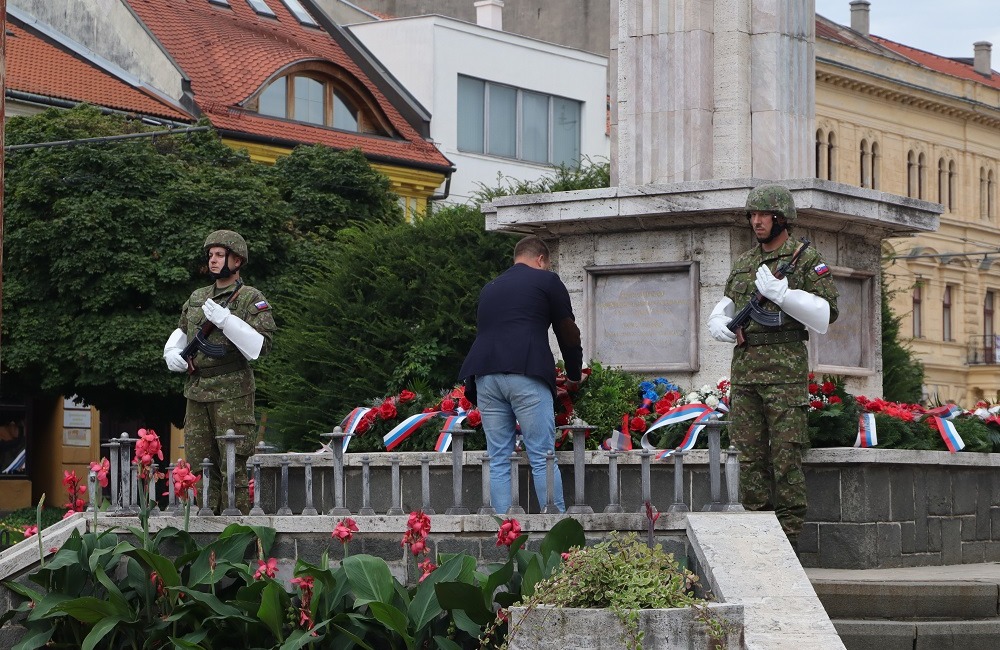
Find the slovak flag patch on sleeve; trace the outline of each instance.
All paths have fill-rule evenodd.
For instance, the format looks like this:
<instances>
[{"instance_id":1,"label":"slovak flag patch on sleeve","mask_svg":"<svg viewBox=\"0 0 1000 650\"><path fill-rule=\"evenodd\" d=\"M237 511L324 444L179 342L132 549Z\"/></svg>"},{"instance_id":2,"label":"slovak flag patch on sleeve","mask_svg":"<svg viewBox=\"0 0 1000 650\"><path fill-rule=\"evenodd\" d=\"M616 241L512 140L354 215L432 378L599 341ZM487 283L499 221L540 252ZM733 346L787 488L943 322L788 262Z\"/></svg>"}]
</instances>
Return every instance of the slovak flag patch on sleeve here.
<instances>
[{"instance_id":1,"label":"slovak flag patch on sleeve","mask_svg":"<svg viewBox=\"0 0 1000 650\"><path fill-rule=\"evenodd\" d=\"M270 308L269 303L265 300L260 300L254 305L258 312L266 310Z\"/></svg>"},{"instance_id":2,"label":"slovak flag patch on sleeve","mask_svg":"<svg viewBox=\"0 0 1000 650\"><path fill-rule=\"evenodd\" d=\"M829 273L830 271L829 267L825 263L821 263L813 268L817 276L821 277Z\"/></svg>"}]
</instances>

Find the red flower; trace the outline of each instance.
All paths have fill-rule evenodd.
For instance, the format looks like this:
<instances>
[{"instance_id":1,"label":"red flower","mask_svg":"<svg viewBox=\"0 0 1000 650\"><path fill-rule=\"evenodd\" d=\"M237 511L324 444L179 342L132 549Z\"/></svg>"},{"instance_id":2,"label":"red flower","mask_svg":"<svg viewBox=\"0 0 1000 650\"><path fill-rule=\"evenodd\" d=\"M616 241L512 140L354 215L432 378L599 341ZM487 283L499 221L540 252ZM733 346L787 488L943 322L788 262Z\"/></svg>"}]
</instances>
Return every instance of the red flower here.
<instances>
[{"instance_id":1,"label":"red flower","mask_svg":"<svg viewBox=\"0 0 1000 650\"><path fill-rule=\"evenodd\" d=\"M657 415L661 415L669 411L672 406L672 402L665 396L654 403L654 409Z\"/></svg>"},{"instance_id":2,"label":"red flower","mask_svg":"<svg viewBox=\"0 0 1000 650\"><path fill-rule=\"evenodd\" d=\"M825 395L832 395L835 391L835 386L833 382L827 381L822 384L822 390Z\"/></svg>"},{"instance_id":3,"label":"red flower","mask_svg":"<svg viewBox=\"0 0 1000 650\"><path fill-rule=\"evenodd\" d=\"M472 403L463 395L459 400L459 407L464 410L467 411L471 410L473 407Z\"/></svg>"},{"instance_id":4,"label":"red flower","mask_svg":"<svg viewBox=\"0 0 1000 650\"><path fill-rule=\"evenodd\" d=\"M824 404L822 401L818 400L814 400L810 402L810 406L815 409L817 410L821 410L824 408Z\"/></svg>"},{"instance_id":5,"label":"red flower","mask_svg":"<svg viewBox=\"0 0 1000 650\"><path fill-rule=\"evenodd\" d=\"M558 413L555 418L555 424L558 426L564 426L569 424L569 414L565 413Z\"/></svg>"},{"instance_id":6,"label":"red flower","mask_svg":"<svg viewBox=\"0 0 1000 650\"><path fill-rule=\"evenodd\" d=\"M427 577L435 570L439 567L435 564L429 557L422 562L417 565L422 570L422 574L418 581L421 582Z\"/></svg>"},{"instance_id":7,"label":"red flower","mask_svg":"<svg viewBox=\"0 0 1000 650\"><path fill-rule=\"evenodd\" d=\"M150 429L139 429L137 433L139 437L136 443L135 457L133 461L139 467L138 476L144 479L149 477L154 457L162 461L164 459L160 439L154 430Z\"/></svg>"},{"instance_id":8,"label":"red flower","mask_svg":"<svg viewBox=\"0 0 1000 650\"><path fill-rule=\"evenodd\" d=\"M430 519L421 509L410 513L407 525L407 529L402 539L401 546L409 546L411 552L416 556L427 551L426 538L430 532L431 524Z\"/></svg>"},{"instance_id":9,"label":"red flower","mask_svg":"<svg viewBox=\"0 0 1000 650\"><path fill-rule=\"evenodd\" d=\"M395 405L391 399L386 399L377 409L377 415L383 420L388 420L397 417L397 410Z\"/></svg>"},{"instance_id":10,"label":"red flower","mask_svg":"<svg viewBox=\"0 0 1000 650\"><path fill-rule=\"evenodd\" d=\"M414 400L416 398L416 394L409 390L404 390L400 392L398 399L400 403L407 403Z\"/></svg>"},{"instance_id":11,"label":"red flower","mask_svg":"<svg viewBox=\"0 0 1000 650\"><path fill-rule=\"evenodd\" d=\"M503 519L503 521L498 532L496 546L505 546L510 547L521 534L521 527L518 521L514 518Z\"/></svg>"},{"instance_id":12,"label":"red flower","mask_svg":"<svg viewBox=\"0 0 1000 650\"><path fill-rule=\"evenodd\" d=\"M636 415L641 416L646 416L650 414L650 410L645 407L641 407L636 410Z\"/></svg>"},{"instance_id":13,"label":"red flower","mask_svg":"<svg viewBox=\"0 0 1000 650\"><path fill-rule=\"evenodd\" d=\"M842 399L839 396L833 395L829 397L829 403L832 404L842 403Z\"/></svg>"},{"instance_id":14,"label":"red flower","mask_svg":"<svg viewBox=\"0 0 1000 650\"><path fill-rule=\"evenodd\" d=\"M346 518L339 522L336 526L332 533L332 538L338 539L342 544L346 544L351 541L353 537L353 533L358 532L358 527L355 521L350 518Z\"/></svg>"},{"instance_id":15,"label":"red flower","mask_svg":"<svg viewBox=\"0 0 1000 650\"><path fill-rule=\"evenodd\" d=\"M161 597L165 595L166 591L166 586L164 582L157 572L153 571L150 575L150 582L154 585L156 589L156 593L157 597Z\"/></svg>"},{"instance_id":16,"label":"red flower","mask_svg":"<svg viewBox=\"0 0 1000 650\"><path fill-rule=\"evenodd\" d=\"M78 479L76 475L75 470L71 471L64 471L64 477L62 483L65 487L76 486L78 483Z\"/></svg>"},{"instance_id":17,"label":"red flower","mask_svg":"<svg viewBox=\"0 0 1000 650\"><path fill-rule=\"evenodd\" d=\"M89 468L91 470L96 472L97 481L102 488L108 486L109 484L108 474L110 470L110 464L108 458L104 457L100 462L91 462Z\"/></svg>"},{"instance_id":18,"label":"red flower","mask_svg":"<svg viewBox=\"0 0 1000 650\"><path fill-rule=\"evenodd\" d=\"M814 395L818 393L820 389L819 385L815 383L809 383L808 388L810 394Z\"/></svg>"},{"instance_id":19,"label":"red flower","mask_svg":"<svg viewBox=\"0 0 1000 650\"><path fill-rule=\"evenodd\" d=\"M645 419L641 417L636 416L630 420L629 427L631 431L641 432L645 431L647 425Z\"/></svg>"},{"instance_id":20,"label":"red flower","mask_svg":"<svg viewBox=\"0 0 1000 650\"><path fill-rule=\"evenodd\" d=\"M255 479L252 478L248 480L248 488L249 498L250 502L253 502L255 497Z\"/></svg>"},{"instance_id":21,"label":"red flower","mask_svg":"<svg viewBox=\"0 0 1000 650\"><path fill-rule=\"evenodd\" d=\"M469 412L466 418L465 422L469 425L473 427L479 426L482 422L481 414L479 410L477 409Z\"/></svg>"},{"instance_id":22,"label":"red flower","mask_svg":"<svg viewBox=\"0 0 1000 650\"><path fill-rule=\"evenodd\" d=\"M451 411L455 410L455 401L449 397L442 400L439 410L444 411Z\"/></svg>"},{"instance_id":23,"label":"red flower","mask_svg":"<svg viewBox=\"0 0 1000 650\"><path fill-rule=\"evenodd\" d=\"M278 560L272 557L265 562L262 560L258 560L259 564L258 570L254 573L254 579L260 579L264 576L271 578L276 578L278 567Z\"/></svg>"},{"instance_id":24,"label":"red flower","mask_svg":"<svg viewBox=\"0 0 1000 650\"><path fill-rule=\"evenodd\" d=\"M27 538L36 535L38 532L38 527L35 525L26 525L23 530L23 534L24 538Z\"/></svg>"},{"instance_id":25,"label":"red flower","mask_svg":"<svg viewBox=\"0 0 1000 650\"><path fill-rule=\"evenodd\" d=\"M362 417L355 428L355 434L358 435L362 434L369 430L371 426L371 421L366 418L367 417Z\"/></svg>"},{"instance_id":26,"label":"red flower","mask_svg":"<svg viewBox=\"0 0 1000 650\"><path fill-rule=\"evenodd\" d=\"M192 473L190 465L183 459L179 459L176 465L171 472L173 483L173 487L176 497L182 501L188 501L190 490L194 489L198 481L201 477Z\"/></svg>"}]
</instances>

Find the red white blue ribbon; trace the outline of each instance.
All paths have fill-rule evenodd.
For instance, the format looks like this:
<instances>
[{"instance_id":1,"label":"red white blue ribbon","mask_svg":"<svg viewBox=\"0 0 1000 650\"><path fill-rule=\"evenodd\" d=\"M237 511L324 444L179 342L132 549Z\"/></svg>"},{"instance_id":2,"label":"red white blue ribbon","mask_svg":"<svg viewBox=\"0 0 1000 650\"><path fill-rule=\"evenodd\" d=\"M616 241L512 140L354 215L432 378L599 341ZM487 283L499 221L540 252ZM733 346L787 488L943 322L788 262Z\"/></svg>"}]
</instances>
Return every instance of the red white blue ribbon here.
<instances>
[{"instance_id":1,"label":"red white blue ribbon","mask_svg":"<svg viewBox=\"0 0 1000 650\"><path fill-rule=\"evenodd\" d=\"M443 453L449 450L452 440L452 435L451 431L459 427L467 416L462 410L455 414L441 414L445 417L445 421L435 445L435 451Z\"/></svg>"},{"instance_id":2,"label":"red white blue ribbon","mask_svg":"<svg viewBox=\"0 0 1000 650\"><path fill-rule=\"evenodd\" d=\"M950 420L964 412L961 408L954 404L947 404L931 409L926 412L925 417L939 417L946 420Z\"/></svg>"},{"instance_id":3,"label":"red white blue ribbon","mask_svg":"<svg viewBox=\"0 0 1000 650\"><path fill-rule=\"evenodd\" d=\"M862 413L859 419L858 434L854 447L868 448L878 445L875 415L872 413Z\"/></svg>"},{"instance_id":4,"label":"red white blue ribbon","mask_svg":"<svg viewBox=\"0 0 1000 650\"><path fill-rule=\"evenodd\" d=\"M366 414L373 409L365 407L356 407L345 417L340 426L342 430L346 435L343 439L342 451L346 453L350 441L358 425Z\"/></svg>"},{"instance_id":5,"label":"red white blue ribbon","mask_svg":"<svg viewBox=\"0 0 1000 650\"><path fill-rule=\"evenodd\" d=\"M931 420L939 432L943 440L951 453L955 453L963 449L965 444L956 429L953 423L949 420L935 415Z\"/></svg>"},{"instance_id":6,"label":"red white blue ribbon","mask_svg":"<svg viewBox=\"0 0 1000 650\"><path fill-rule=\"evenodd\" d=\"M612 432L611 437L605 440L602 444L602 448L606 450L625 451L631 451L633 448L632 439L630 434L615 430Z\"/></svg>"},{"instance_id":7,"label":"red white blue ribbon","mask_svg":"<svg viewBox=\"0 0 1000 650\"><path fill-rule=\"evenodd\" d=\"M644 434L640 443L643 449L656 452L655 459L660 460L668 457L675 451L687 451L695 446L699 433L704 427L703 423L720 415L715 410L702 403L691 403L670 409L651 424ZM658 450L648 439L649 433L658 428L672 424L692 420L696 420L689 427L683 439L676 449L666 450Z\"/></svg>"},{"instance_id":8,"label":"red white blue ribbon","mask_svg":"<svg viewBox=\"0 0 1000 650\"><path fill-rule=\"evenodd\" d=\"M400 444L422 425L428 420L440 414L437 410L432 412L415 414L407 418L401 422L389 432L382 437L387 450L390 451Z\"/></svg>"}]
</instances>

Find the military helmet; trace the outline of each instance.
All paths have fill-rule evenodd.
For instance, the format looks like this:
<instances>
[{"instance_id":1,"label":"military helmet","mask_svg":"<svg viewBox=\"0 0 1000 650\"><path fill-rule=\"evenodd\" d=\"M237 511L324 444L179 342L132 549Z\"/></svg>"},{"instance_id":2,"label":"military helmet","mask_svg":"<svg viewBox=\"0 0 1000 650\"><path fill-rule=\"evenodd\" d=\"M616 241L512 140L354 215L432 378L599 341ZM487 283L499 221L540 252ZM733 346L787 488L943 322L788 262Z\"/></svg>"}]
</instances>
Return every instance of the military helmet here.
<instances>
[{"instance_id":1,"label":"military helmet","mask_svg":"<svg viewBox=\"0 0 1000 650\"><path fill-rule=\"evenodd\" d=\"M234 231L228 230L218 230L211 233L205 240L204 249L206 253L212 246L220 246L225 248L232 253L241 257L245 265L248 261L248 249L244 238L239 234Z\"/></svg>"},{"instance_id":2,"label":"military helmet","mask_svg":"<svg viewBox=\"0 0 1000 650\"><path fill-rule=\"evenodd\" d=\"M755 187L749 193L746 204L747 217L749 218L751 211L770 212L781 215L790 226L796 220L796 211L792 195L786 187L776 184L767 184Z\"/></svg>"}]
</instances>

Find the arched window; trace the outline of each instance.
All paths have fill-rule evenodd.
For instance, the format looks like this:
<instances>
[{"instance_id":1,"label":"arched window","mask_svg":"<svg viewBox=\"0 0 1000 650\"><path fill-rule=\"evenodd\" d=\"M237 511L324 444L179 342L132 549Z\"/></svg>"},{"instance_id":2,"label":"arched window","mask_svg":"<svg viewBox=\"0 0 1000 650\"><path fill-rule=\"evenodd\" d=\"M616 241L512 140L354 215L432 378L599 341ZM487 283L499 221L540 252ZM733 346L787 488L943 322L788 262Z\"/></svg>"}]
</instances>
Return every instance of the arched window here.
<instances>
[{"instance_id":1,"label":"arched window","mask_svg":"<svg viewBox=\"0 0 1000 650\"><path fill-rule=\"evenodd\" d=\"M827 156L828 145L824 131L821 129L816 130L815 149L815 176L819 179L826 179L827 173L827 165L828 161Z\"/></svg>"},{"instance_id":2,"label":"arched window","mask_svg":"<svg viewBox=\"0 0 1000 650\"><path fill-rule=\"evenodd\" d=\"M940 158L938 162L938 188L937 201L947 208L949 202L948 191L948 181L947 162L944 158Z\"/></svg>"},{"instance_id":3,"label":"arched window","mask_svg":"<svg viewBox=\"0 0 1000 650\"><path fill-rule=\"evenodd\" d=\"M942 341L952 341L952 313L953 289L953 285L945 285L942 301Z\"/></svg>"},{"instance_id":4,"label":"arched window","mask_svg":"<svg viewBox=\"0 0 1000 650\"><path fill-rule=\"evenodd\" d=\"M827 143L827 180L835 181L837 177L836 171L836 152L837 146L835 133L831 130L828 134Z\"/></svg>"},{"instance_id":5,"label":"arched window","mask_svg":"<svg viewBox=\"0 0 1000 650\"><path fill-rule=\"evenodd\" d=\"M926 155L922 152L918 155L917 168L918 166L917 198L926 199L927 175Z\"/></svg>"},{"instance_id":6,"label":"arched window","mask_svg":"<svg viewBox=\"0 0 1000 650\"><path fill-rule=\"evenodd\" d=\"M907 196L913 198L917 197L918 179L918 172L916 155L914 151L910 150L907 155Z\"/></svg>"},{"instance_id":7,"label":"arched window","mask_svg":"<svg viewBox=\"0 0 1000 650\"><path fill-rule=\"evenodd\" d=\"M914 338L918 338L922 337L922 284L918 281L914 286L912 294L912 334Z\"/></svg>"},{"instance_id":8,"label":"arched window","mask_svg":"<svg viewBox=\"0 0 1000 650\"><path fill-rule=\"evenodd\" d=\"M950 160L948 166L948 202L947 206L948 210L953 212L955 210L955 206L957 191L957 168L954 160Z\"/></svg>"},{"instance_id":9,"label":"arched window","mask_svg":"<svg viewBox=\"0 0 1000 650\"><path fill-rule=\"evenodd\" d=\"M996 215L996 185L994 171L992 170L988 171L987 183L987 215L988 219L993 220Z\"/></svg>"},{"instance_id":10,"label":"arched window","mask_svg":"<svg viewBox=\"0 0 1000 650\"><path fill-rule=\"evenodd\" d=\"M860 170L860 186L864 188L871 188L871 153L869 144L866 139L862 139L860 145L860 158L859 162Z\"/></svg>"},{"instance_id":11,"label":"arched window","mask_svg":"<svg viewBox=\"0 0 1000 650\"><path fill-rule=\"evenodd\" d=\"M985 167L980 167L979 192L979 214L981 219L989 219L988 188L987 171Z\"/></svg>"},{"instance_id":12,"label":"arched window","mask_svg":"<svg viewBox=\"0 0 1000 650\"><path fill-rule=\"evenodd\" d=\"M871 178L872 182L871 187L877 190L881 188L881 174L880 170L881 160L880 148L877 142L873 141L871 147Z\"/></svg>"},{"instance_id":13,"label":"arched window","mask_svg":"<svg viewBox=\"0 0 1000 650\"><path fill-rule=\"evenodd\" d=\"M260 114L349 131L389 135L389 130L372 111L363 110L361 103L352 99L356 94L341 80L313 70L281 76L266 86L256 98L256 109ZM253 101L247 105L253 109Z\"/></svg>"}]
</instances>

